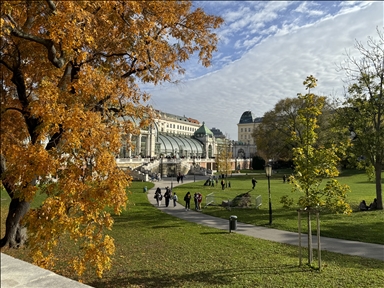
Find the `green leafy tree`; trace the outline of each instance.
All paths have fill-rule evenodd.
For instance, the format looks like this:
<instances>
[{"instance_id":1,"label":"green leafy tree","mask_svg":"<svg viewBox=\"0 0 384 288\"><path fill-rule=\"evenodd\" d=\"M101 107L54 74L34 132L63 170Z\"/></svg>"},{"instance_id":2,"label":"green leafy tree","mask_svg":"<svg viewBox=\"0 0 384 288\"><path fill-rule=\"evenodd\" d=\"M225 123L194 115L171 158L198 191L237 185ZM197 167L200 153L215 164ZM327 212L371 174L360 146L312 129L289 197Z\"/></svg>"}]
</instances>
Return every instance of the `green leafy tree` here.
<instances>
[{"instance_id":1,"label":"green leafy tree","mask_svg":"<svg viewBox=\"0 0 384 288\"><path fill-rule=\"evenodd\" d=\"M293 191L299 192L303 195L299 198L299 206L302 208L307 208L324 207L335 212L351 213L351 209L348 203L346 203L346 195L349 190L348 186L339 184L335 177L339 175L338 165L340 158L338 155L344 153L347 143L334 143L325 145L318 142L318 136L315 130L318 127L317 120L321 113L325 101L325 97L317 97L309 91L317 86L317 80L311 75L303 83L308 91L306 95L298 94L298 97L303 100L304 106L298 112L298 116L297 120L304 128L301 132L300 140L297 132L292 132L292 142L297 143L297 147L293 148L293 160L295 167L295 173L290 179L293 186ZM326 185L322 186L323 179L327 179Z\"/></svg>"},{"instance_id":2,"label":"green leafy tree","mask_svg":"<svg viewBox=\"0 0 384 288\"><path fill-rule=\"evenodd\" d=\"M310 91L317 86L317 80L311 74L303 83L308 91L306 95L298 94L299 99L303 101L303 107L299 109L297 121L304 128L301 132L300 138L297 132L292 132L292 142L297 143L297 147L293 148L293 160L295 167L295 174L290 177L293 192L299 192L301 195L298 202L300 208L307 211L308 243L308 264L311 264L312 260L311 222L310 217L311 210L318 209L323 207L336 212L351 213L351 209L349 205L346 201L346 195L350 190L349 186L339 184L335 178L339 173L337 168L340 159L338 154L342 153L346 146L344 143L333 143L326 146L322 143L318 143L318 134L315 132L318 127L318 119L321 113L325 101L325 97L317 97ZM328 179L325 185L321 185L324 179Z\"/></svg>"},{"instance_id":3,"label":"green leafy tree","mask_svg":"<svg viewBox=\"0 0 384 288\"><path fill-rule=\"evenodd\" d=\"M274 109L264 114L262 122L255 127L253 134L257 147L258 155L267 161L270 159L279 159L287 161L292 159L292 149L298 145L298 142L302 142L303 131L305 127L298 120L298 111L305 106L304 99L296 98L287 98L281 100L275 105ZM327 142L329 138L334 138L330 134L328 127L328 120L330 113L331 107L329 103L325 102L322 109L322 113L319 117L318 122L319 124L315 131L318 133L318 141ZM295 132L297 137L297 142L293 142L291 138L292 132ZM315 100L319 98L319 96L314 96Z\"/></svg>"},{"instance_id":4,"label":"green leafy tree","mask_svg":"<svg viewBox=\"0 0 384 288\"><path fill-rule=\"evenodd\" d=\"M378 30L378 39L370 37L365 47L361 42L356 42L355 46L360 55L358 59L349 55L341 67L345 72L350 83L347 90L346 97L343 108L337 110L336 116L336 120L342 129L348 128L351 134L352 142L351 152L355 162L356 160L361 168L365 168L369 176L374 175L376 186L376 197L378 205L377 209L383 209L382 188L382 170L384 162L384 97L383 93L384 81L384 40L383 31Z\"/></svg>"}]
</instances>

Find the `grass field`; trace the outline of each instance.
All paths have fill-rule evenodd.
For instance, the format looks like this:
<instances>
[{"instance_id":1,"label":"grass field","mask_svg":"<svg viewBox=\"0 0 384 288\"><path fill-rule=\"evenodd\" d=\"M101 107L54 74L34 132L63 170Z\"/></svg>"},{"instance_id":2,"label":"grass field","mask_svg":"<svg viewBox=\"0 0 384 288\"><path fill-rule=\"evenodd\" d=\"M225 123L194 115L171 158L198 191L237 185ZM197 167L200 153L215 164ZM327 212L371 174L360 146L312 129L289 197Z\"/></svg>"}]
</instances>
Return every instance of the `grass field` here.
<instances>
[{"instance_id":1,"label":"grass field","mask_svg":"<svg viewBox=\"0 0 384 288\"><path fill-rule=\"evenodd\" d=\"M101 280L90 274L83 275L83 282L95 287L232 287L361 287L362 283L375 287L384 287L384 261L374 260L322 251L323 268L321 272L305 265L299 268L297 247L275 243L246 236L210 228L180 220L162 212L148 203L147 195L142 192L144 186L152 187L153 183L134 182L130 189L128 209L119 216L115 216L115 225L111 234L115 239L116 250L113 267ZM270 185L273 192L274 221L273 226L283 225L284 219L292 217L292 224L286 224L287 228L297 226L297 216L289 216L290 211L278 208L280 204L277 193L277 186L281 184L284 193L285 188L277 175ZM268 222L267 195L263 191L266 180L259 174L256 191L263 196L264 202L260 210L254 214L261 226ZM59 252L60 264L55 272L70 278L77 279L66 263L66 255L76 252L69 246ZM358 212L359 217L367 218L362 221L362 225L381 225L379 232L383 230L383 215L382 211L364 213ZM203 193L208 193L212 190L203 190L202 183L196 182L173 189L181 196L185 189L198 189ZM1 251L16 257L29 261L26 249L6 250ZM372 196L365 195L366 200L375 195L369 184L358 175L349 177L351 183L356 178L356 185L367 186ZM239 215L239 221L245 222L239 214L240 210L222 211L217 207L211 207L203 213L227 213ZM8 201L4 200L1 204L1 223L4 223ZM339 218L345 215L336 215L329 218L329 223L336 228L339 224ZM353 215L342 220L355 229ZM359 227L363 240L369 236L365 227ZM254 209L244 209L244 215L248 214L252 215ZM239 180L249 186L250 178ZM350 195L354 202L359 202L359 194L354 198ZM232 180L233 191L239 184ZM337 229L328 228L334 233L338 234ZM322 230L327 225L322 221ZM2 194L1 199L7 198ZM348 235L353 234L349 229Z\"/></svg>"},{"instance_id":2,"label":"grass field","mask_svg":"<svg viewBox=\"0 0 384 288\"><path fill-rule=\"evenodd\" d=\"M183 196L188 190L193 194L198 191L205 196L214 192L215 205L211 205L202 210L202 212L213 216L229 219L230 214L238 216L238 221L259 226L269 226L268 183L266 176L260 171L259 173L227 178L231 183L231 188L227 188L222 191L220 184L214 187L208 187L203 185L205 181L194 182L175 187L174 190L179 196ZM352 192L348 195L347 201L352 207L354 211L351 215L331 214L324 212L320 212L321 230L321 235L329 237L381 244L384 244L384 210L379 211L359 212L358 207L361 200L365 199L368 204L372 202L375 197L375 183L367 181L367 176L363 173L347 171L338 180L343 184L348 184L351 188ZM293 198L296 204L299 195L291 192L291 185L282 181L283 172L272 175L270 184L271 188L272 216L273 222L271 227L282 230L297 232L298 222L298 215L296 206L287 209L279 202L282 196L287 195ZM262 195L263 203L259 209L249 208L236 208L231 210L221 206L222 201L232 199L238 195L248 191L254 200L257 195ZM252 177L256 178L258 182L255 189L253 191L251 181ZM313 229L313 233L316 233L316 229ZM314 224L312 228L316 228Z\"/></svg>"}]
</instances>

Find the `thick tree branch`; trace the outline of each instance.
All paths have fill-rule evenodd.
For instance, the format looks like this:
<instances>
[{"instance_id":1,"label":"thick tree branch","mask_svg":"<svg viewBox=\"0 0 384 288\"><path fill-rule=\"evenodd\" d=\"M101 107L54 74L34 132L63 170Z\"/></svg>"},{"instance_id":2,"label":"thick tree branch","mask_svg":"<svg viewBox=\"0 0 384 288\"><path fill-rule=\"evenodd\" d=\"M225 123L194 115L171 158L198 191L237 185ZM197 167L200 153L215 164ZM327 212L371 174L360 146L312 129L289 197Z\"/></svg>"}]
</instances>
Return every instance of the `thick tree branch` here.
<instances>
[{"instance_id":1,"label":"thick tree branch","mask_svg":"<svg viewBox=\"0 0 384 288\"><path fill-rule=\"evenodd\" d=\"M11 34L19 38L20 38L34 42L42 45L45 46L48 52L48 58L53 65L58 68L61 68L65 63L63 52L61 52L61 54L59 58L56 57L57 51L54 44L52 40L48 39L45 39L26 33L20 29L16 28L18 26L17 24L13 19L11 15L7 14L8 19L13 23L14 27L11 28Z\"/></svg>"},{"instance_id":2,"label":"thick tree branch","mask_svg":"<svg viewBox=\"0 0 384 288\"><path fill-rule=\"evenodd\" d=\"M53 2L53 1L50 0L46 0L46 1L48 5L48 6L52 12L55 12L56 10L56 6Z\"/></svg>"},{"instance_id":3,"label":"thick tree branch","mask_svg":"<svg viewBox=\"0 0 384 288\"><path fill-rule=\"evenodd\" d=\"M9 70L13 72L13 68L6 62L4 60L0 60L0 64L2 64Z\"/></svg>"}]
</instances>

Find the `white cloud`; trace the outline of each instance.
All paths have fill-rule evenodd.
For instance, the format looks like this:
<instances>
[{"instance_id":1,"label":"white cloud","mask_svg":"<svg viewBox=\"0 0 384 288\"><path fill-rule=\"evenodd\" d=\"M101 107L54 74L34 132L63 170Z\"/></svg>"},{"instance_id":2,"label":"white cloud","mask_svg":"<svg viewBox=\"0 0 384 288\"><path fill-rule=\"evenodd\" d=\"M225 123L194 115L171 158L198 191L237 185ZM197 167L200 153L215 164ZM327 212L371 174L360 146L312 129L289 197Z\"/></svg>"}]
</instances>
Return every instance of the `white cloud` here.
<instances>
[{"instance_id":1,"label":"white cloud","mask_svg":"<svg viewBox=\"0 0 384 288\"><path fill-rule=\"evenodd\" d=\"M268 37L271 33L275 35L261 41L256 35L251 35L247 38L231 40L240 43L236 46L241 50L232 50L233 54L241 52L245 43L251 46L258 41L260 42L239 59L229 64L233 56L228 51L224 53L216 60L222 68L218 71L210 70L211 72L194 80L189 80L172 87L151 89L152 97L151 104L156 108L170 113L184 115L203 121L210 127L216 127L229 134L232 139L237 139L237 124L243 112L250 109L258 118L273 108L279 100L288 97L295 97L299 92L305 93L302 83L307 75L313 75L319 80L318 87L313 91L319 95L342 94L343 90L343 74L336 71L336 65L346 58L344 54L345 49L353 51L355 39L366 42L368 36L376 36L376 26L383 27L383 3L375 2L368 5L359 2L342 7L360 7L357 11L346 13L347 9L342 10L343 15L335 16L328 10L325 17L317 19L314 24L301 25L290 22L285 18L282 23L273 23L262 32ZM263 6L265 10L276 11L290 7L295 1L289 3L269 2ZM242 24L237 27L247 27ZM279 8L271 7L276 4Z\"/></svg>"}]
</instances>

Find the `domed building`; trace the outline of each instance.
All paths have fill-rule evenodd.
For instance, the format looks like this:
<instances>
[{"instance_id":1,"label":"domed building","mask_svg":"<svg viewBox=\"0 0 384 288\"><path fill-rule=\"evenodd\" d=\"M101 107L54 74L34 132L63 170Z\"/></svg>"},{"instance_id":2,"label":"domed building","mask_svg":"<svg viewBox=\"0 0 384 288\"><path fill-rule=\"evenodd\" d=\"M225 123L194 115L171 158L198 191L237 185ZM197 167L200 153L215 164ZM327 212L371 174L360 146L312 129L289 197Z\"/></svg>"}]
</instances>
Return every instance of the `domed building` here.
<instances>
[{"instance_id":1,"label":"domed building","mask_svg":"<svg viewBox=\"0 0 384 288\"><path fill-rule=\"evenodd\" d=\"M246 111L241 115L238 125L237 123L238 129L238 140L233 142L233 154L236 159L244 159L251 158L256 155L256 146L254 141L254 137L252 136L254 128L262 121L262 117L255 117L251 111Z\"/></svg>"},{"instance_id":2,"label":"domed building","mask_svg":"<svg viewBox=\"0 0 384 288\"><path fill-rule=\"evenodd\" d=\"M242 137L243 141L233 141L226 139L219 129L213 127L214 133L203 123L195 119L163 112L157 110L155 121L146 128L148 129L142 129L140 135L126 135L134 145L133 148L123 145L117 158L118 165L123 168L127 168L132 170L138 167L142 167L141 170L148 174L158 171L162 176L172 174L182 173L182 174L216 170L216 164L215 159L219 153L224 147L232 152L231 166L235 169L249 169L251 158L255 154L256 150L252 137L248 138L253 129L254 117L250 111L244 112L239 123L239 138Z\"/></svg>"}]
</instances>

